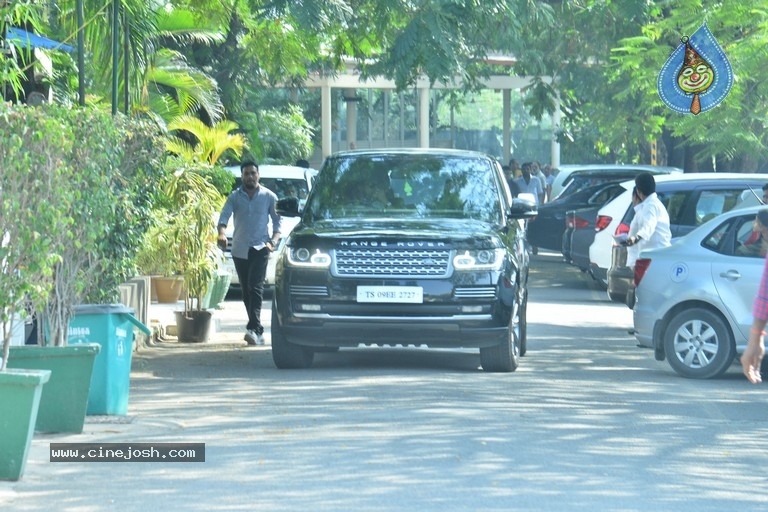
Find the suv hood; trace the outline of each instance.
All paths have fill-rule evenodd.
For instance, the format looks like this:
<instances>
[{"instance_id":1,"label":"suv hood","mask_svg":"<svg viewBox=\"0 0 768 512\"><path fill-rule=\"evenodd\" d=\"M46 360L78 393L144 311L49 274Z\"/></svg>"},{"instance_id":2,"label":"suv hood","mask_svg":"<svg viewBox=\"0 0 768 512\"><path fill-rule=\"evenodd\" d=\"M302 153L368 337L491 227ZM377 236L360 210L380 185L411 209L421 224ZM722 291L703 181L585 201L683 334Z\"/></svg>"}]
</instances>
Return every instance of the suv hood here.
<instances>
[{"instance_id":1,"label":"suv hood","mask_svg":"<svg viewBox=\"0 0 768 512\"><path fill-rule=\"evenodd\" d=\"M482 222L466 219L425 219L413 220L391 219L379 219L375 220L367 219L345 219L330 221L321 221L308 225L300 224L293 232L293 237L313 237L332 240L336 242L340 239L379 239L384 238L402 240L439 240L445 242L464 242L468 240L489 242L498 239L495 226ZM497 246L501 242L497 241L492 245Z\"/></svg>"}]
</instances>

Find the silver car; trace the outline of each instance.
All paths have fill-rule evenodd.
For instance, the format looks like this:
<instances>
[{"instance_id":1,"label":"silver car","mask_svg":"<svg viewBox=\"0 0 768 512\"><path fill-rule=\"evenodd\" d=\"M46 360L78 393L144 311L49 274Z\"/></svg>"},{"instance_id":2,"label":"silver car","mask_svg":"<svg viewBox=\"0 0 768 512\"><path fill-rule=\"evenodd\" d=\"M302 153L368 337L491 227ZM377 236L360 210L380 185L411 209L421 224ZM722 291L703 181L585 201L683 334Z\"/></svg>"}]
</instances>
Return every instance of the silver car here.
<instances>
[{"instance_id":1,"label":"silver car","mask_svg":"<svg viewBox=\"0 0 768 512\"><path fill-rule=\"evenodd\" d=\"M657 361L665 358L675 371L684 377L701 379L717 377L723 374L745 348L752 322L752 304L758 288L765 263L766 242L755 240L752 228L757 211L764 206L729 211L700 226L686 235L674 240L670 247L643 251L635 266L636 302L633 311L635 337L640 345L654 349Z\"/></svg>"}]
</instances>

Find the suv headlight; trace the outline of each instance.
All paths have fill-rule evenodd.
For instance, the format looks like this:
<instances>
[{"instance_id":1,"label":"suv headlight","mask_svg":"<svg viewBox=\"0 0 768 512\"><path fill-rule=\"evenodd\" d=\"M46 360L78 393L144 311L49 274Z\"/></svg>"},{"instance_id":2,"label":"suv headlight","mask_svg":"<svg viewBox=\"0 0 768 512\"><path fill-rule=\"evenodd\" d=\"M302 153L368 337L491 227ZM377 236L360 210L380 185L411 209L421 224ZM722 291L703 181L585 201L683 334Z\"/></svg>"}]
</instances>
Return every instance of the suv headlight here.
<instances>
[{"instance_id":1,"label":"suv headlight","mask_svg":"<svg viewBox=\"0 0 768 512\"><path fill-rule=\"evenodd\" d=\"M470 250L457 252L453 259L453 265L458 270L495 270L501 268L507 251L501 247L496 249Z\"/></svg>"},{"instance_id":2,"label":"suv headlight","mask_svg":"<svg viewBox=\"0 0 768 512\"><path fill-rule=\"evenodd\" d=\"M302 247L289 247L287 253L287 258L290 265L295 266L317 268L328 268L331 263L331 258L330 254L319 249L314 250L314 253L309 249Z\"/></svg>"}]
</instances>

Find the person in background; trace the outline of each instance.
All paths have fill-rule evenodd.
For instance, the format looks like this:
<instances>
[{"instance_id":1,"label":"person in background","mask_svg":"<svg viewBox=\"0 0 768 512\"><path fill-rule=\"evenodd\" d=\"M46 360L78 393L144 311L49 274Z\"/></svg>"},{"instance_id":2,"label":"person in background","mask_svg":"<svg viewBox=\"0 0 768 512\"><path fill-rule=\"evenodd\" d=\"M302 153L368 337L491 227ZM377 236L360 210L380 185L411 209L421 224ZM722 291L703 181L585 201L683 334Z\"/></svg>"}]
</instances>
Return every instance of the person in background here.
<instances>
[{"instance_id":1,"label":"person in background","mask_svg":"<svg viewBox=\"0 0 768 512\"><path fill-rule=\"evenodd\" d=\"M537 160L532 163L531 175L539 179L543 196L540 203L544 203L548 200L548 196L546 192L546 177L543 172L540 164Z\"/></svg>"},{"instance_id":2,"label":"person in background","mask_svg":"<svg viewBox=\"0 0 768 512\"><path fill-rule=\"evenodd\" d=\"M515 179L516 179L522 176L522 170L521 170L519 162L515 159L514 158L510 160L509 166L511 174L511 176Z\"/></svg>"},{"instance_id":3,"label":"person in background","mask_svg":"<svg viewBox=\"0 0 768 512\"><path fill-rule=\"evenodd\" d=\"M310 164L309 164L308 160L304 159L298 159L295 164L296 167L309 168L310 168Z\"/></svg>"},{"instance_id":4,"label":"person in background","mask_svg":"<svg viewBox=\"0 0 768 512\"><path fill-rule=\"evenodd\" d=\"M545 177L545 191L546 201L548 202L552 200L551 193L555 177L552 167L548 164L543 167L543 173Z\"/></svg>"},{"instance_id":5,"label":"person in background","mask_svg":"<svg viewBox=\"0 0 768 512\"><path fill-rule=\"evenodd\" d=\"M538 205L541 204L544 198L544 192L541 185L541 181L531 175L533 166L531 162L527 162L522 165L522 176L516 179L515 181L519 188L521 193L529 193L533 195Z\"/></svg>"},{"instance_id":6,"label":"person in background","mask_svg":"<svg viewBox=\"0 0 768 512\"><path fill-rule=\"evenodd\" d=\"M638 255L644 249L670 246L671 242L671 235L669 215L666 209L659 199L655 191L656 187L654 176L650 173L642 173L635 177L635 187L640 203L636 208L637 232L633 235L628 237L627 242L628 246L638 245L637 250Z\"/></svg>"},{"instance_id":7,"label":"person in background","mask_svg":"<svg viewBox=\"0 0 768 512\"><path fill-rule=\"evenodd\" d=\"M766 183L762 188L762 200L763 204L768 204L768 183Z\"/></svg>"},{"instance_id":8,"label":"person in background","mask_svg":"<svg viewBox=\"0 0 768 512\"><path fill-rule=\"evenodd\" d=\"M747 346L740 359L742 366L743 372L749 382L756 384L762 382L761 366L765 351L764 340L766 323L768 323L768 259L767 257L758 291L753 302L753 320ZM768 236L768 226L762 220L768 221L768 210L759 210L756 221L763 237Z\"/></svg>"},{"instance_id":9,"label":"person in background","mask_svg":"<svg viewBox=\"0 0 768 512\"><path fill-rule=\"evenodd\" d=\"M227 246L226 228L230 217L233 216L234 228L231 250L234 264L242 289L242 296L248 318L244 340L250 345L264 345L263 328L260 320L263 297L264 283L269 255L276 248L280 235L281 219L276 210L277 197L275 193L260 184L258 166L254 161L247 160L240 163L242 185L228 196L221 211L218 223L218 243L223 251ZM268 228L271 220L272 230L271 236Z\"/></svg>"},{"instance_id":10,"label":"person in background","mask_svg":"<svg viewBox=\"0 0 768 512\"><path fill-rule=\"evenodd\" d=\"M632 205L635 213L629 227L628 237L631 237L637 234L639 227L639 219L641 218L640 211L642 208L642 201L637 191L637 187L633 187L632 194ZM639 256L640 250L640 246L636 244L627 247L627 251L626 266L632 268L633 268Z\"/></svg>"},{"instance_id":11,"label":"person in background","mask_svg":"<svg viewBox=\"0 0 768 512\"><path fill-rule=\"evenodd\" d=\"M514 174L509 165L503 165L502 168L510 190L511 194L513 198L517 196L520 192L519 186L517 184L515 179Z\"/></svg>"},{"instance_id":12,"label":"person in background","mask_svg":"<svg viewBox=\"0 0 768 512\"><path fill-rule=\"evenodd\" d=\"M753 257L765 257L768 252L768 221L768 210L760 210L753 221L752 232L747 240L736 248L735 254Z\"/></svg>"}]
</instances>

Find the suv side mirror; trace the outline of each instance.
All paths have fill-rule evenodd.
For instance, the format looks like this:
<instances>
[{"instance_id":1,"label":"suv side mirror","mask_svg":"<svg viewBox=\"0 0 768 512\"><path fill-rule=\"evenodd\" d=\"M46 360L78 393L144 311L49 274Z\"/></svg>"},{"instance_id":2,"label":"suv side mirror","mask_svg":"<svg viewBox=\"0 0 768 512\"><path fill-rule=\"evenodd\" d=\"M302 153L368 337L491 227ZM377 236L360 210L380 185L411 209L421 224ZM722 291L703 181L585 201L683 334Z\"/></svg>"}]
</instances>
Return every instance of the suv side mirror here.
<instances>
[{"instance_id":1,"label":"suv side mirror","mask_svg":"<svg viewBox=\"0 0 768 512\"><path fill-rule=\"evenodd\" d=\"M276 207L277 213L282 216L295 217L300 215L299 208L299 199L295 197L287 197L278 200Z\"/></svg>"},{"instance_id":2,"label":"suv side mirror","mask_svg":"<svg viewBox=\"0 0 768 512\"><path fill-rule=\"evenodd\" d=\"M509 216L516 219L529 218L533 217L537 215L537 205L534 196L529 193L522 193L513 199L509 211Z\"/></svg>"}]
</instances>

